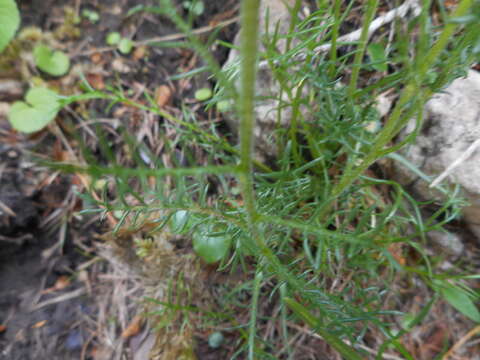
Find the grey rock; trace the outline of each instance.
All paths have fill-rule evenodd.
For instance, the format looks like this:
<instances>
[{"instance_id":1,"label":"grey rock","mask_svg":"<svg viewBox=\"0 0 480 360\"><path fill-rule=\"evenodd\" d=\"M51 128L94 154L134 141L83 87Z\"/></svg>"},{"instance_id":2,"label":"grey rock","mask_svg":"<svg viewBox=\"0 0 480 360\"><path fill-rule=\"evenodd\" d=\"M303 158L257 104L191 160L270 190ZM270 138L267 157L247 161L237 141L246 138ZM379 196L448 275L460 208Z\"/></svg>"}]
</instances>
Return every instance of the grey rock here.
<instances>
[{"instance_id":1,"label":"grey rock","mask_svg":"<svg viewBox=\"0 0 480 360\"><path fill-rule=\"evenodd\" d=\"M292 114L292 110L290 106L284 106L282 102L289 103L285 94L280 101L279 94L281 93L280 86L272 74L271 70L268 67L259 69L257 74L256 89L256 95L263 98L256 102L255 111L256 122L253 133L255 141L256 157L261 160L270 157L276 157L277 151L273 135L274 131L278 125L285 127L289 125ZM259 30L261 34L260 38L266 35L272 36L275 32L278 25L278 35L288 34L291 18L288 8L294 6L295 0L262 0L260 6L260 11ZM227 71L239 63L240 55L238 50L232 49L224 66ZM238 118L234 113L226 114L226 121L233 133L238 133L239 123ZM282 53L286 48L286 39L278 39L277 48ZM236 47L240 47L241 35L240 31L233 42ZM265 48L260 40L259 50L264 52ZM268 26L267 33L265 33L267 14L268 16ZM238 89L239 83L237 77L235 83ZM280 116L277 115L280 110ZM277 123L280 118L280 124Z\"/></svg>"},{"instance_id":2,"label":"grey rock","mask_svg":"<svg viewBox=\"0 0 480 360\"><path fill-rule=\"evenodd\" d=\"M448 254L458 257L462 255L464 250L464 245L459 235L449 232L433 230L427 233L428 237L437 245Z\"/></svg>"},{"instance_id":3,"label":"grey rock","mask_svg":"<svg viewBox=\"0 0 480 360\"><path fill-rule=\"evenodd\" d=\"M470 206L463 209L463 215L471 230L480 238L480 146L466 156L468 150L480 137L480 73L470 70L467 77L457 79L442 92L434 96L425 106L424 122L421 130L414 143L402 150L402 155L416 167L427 175L437 177L448 169L458 159L465 157L455 168L448 171L448 176L442 181L453 185L459 184L464 197L470 202ZM442 200L442 194L433 188L429 187L430 183L426 182L402 165L395 163L395 179L405 185L410 185L416 194L425 200ZM402 136L411 133L415 127L415 120L411 120Z\"/></svg>"}]
</instances>

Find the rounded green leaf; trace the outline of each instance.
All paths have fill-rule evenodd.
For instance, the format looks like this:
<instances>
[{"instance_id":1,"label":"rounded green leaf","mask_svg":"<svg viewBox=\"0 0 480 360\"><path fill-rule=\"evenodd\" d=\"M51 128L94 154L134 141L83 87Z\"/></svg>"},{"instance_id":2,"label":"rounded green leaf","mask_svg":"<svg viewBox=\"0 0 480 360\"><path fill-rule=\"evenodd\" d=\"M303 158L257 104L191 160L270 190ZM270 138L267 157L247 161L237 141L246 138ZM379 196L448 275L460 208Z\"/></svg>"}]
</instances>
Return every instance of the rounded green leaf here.
<instances>
[{"instance_id":1,"label":"rounded green leaf","mask_svg":"<svg viewBox=\"0 0 480 360\"><path fill-rule=\"evenodd\" d=\"M20 15L16 4L14 0L0 0L0 53L3 51L10 41L14 36L20 24Z\"/></svg>"},{"instance_id":2,"label":"rounded green leaf","mask_svg":"<svg viewBox=\"0 0 480 360\"><path fill-rule=\"evenodd\" d=\"M70 65L70 60L67 55L60 51L54 51L48 47L44 45L40 44L35 47L34 52L34 56L35 62L38 68L48 74L54 76L60 76L64 75L68 72Z\"/></svg>"},{"instance_id":3,"label":"rounded green leaf","mask_svg":"<svg viewBox=\"0 0 480 360\"><path fill-rule=\"evenodd\" d=\"M220 100L216 105L217 110L220 112L225 112L230 110L231 109L231 105L230 101L226 100Z\"/></svg>"},{"instance_id":4,"label":"rounded green leaf","mask_svg":"<svg viewBox=\"0 0 480 360\"><path fill-rule=\"evenodd\" d=\"M32 133L42 129L56 117L60 107L58 100L58 95L53 91L46 88L33 88L28 91L24 102L15 102L10 109L8 117L13 128L24 133Z\"/></svg>"},{"instance_id":5,"label":"rounded green leaf","mask_svg":"<svg viewBox=\"0 0 480 360\"><path fill-rule=\"evenodd\" d=\"M133 41L127 38L123 38L119 41L118 46L118 50L123 54L128 54L132 51L133 45Z\"/></svg>"},{"instance_id":6,"label":"rounded green leaf","mask_svg":"<svg viewBox=\"0 0 480 360\"><path fill-rule=\"evenodd\" d=\"M204 88L197 90L195 93L195 99L199 101L203 101L207 100L212 97L212 90L208 88Z\"/></svg>"},{"instance_id":7,"label":"rounded green leaf","mask_svg":"<svg viewBox=\"0 0 480 360\"><path fill-rule=\"evenodd\" d=\"M195 252L207 263L214 263L219 261L225 257L231 246L231 239L229 235L223 231L219 232L216 232L209 227L201 226L194 230L193 237L193 247Z\"/></svg>"},{"instance_id":8,"label":"rounded green leaf","mask_svg":"<svg viewBox=\"0 0 480 360\"><path fill-rule=\"evenodd\" d=\"M112 32L108 34L106 38L106 43L111 46L118 45L121 40L121 36L119 32Z\"/></svg>"}]
</instances>

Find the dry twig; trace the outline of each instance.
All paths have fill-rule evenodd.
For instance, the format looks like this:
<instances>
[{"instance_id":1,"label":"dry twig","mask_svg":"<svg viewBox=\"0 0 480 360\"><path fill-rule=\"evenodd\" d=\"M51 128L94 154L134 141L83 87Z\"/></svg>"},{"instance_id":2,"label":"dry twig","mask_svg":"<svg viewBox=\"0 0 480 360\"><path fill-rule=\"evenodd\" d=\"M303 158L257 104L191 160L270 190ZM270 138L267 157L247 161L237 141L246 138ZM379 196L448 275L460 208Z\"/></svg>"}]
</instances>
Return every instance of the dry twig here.
<instances>
[{"instance_id":1,"label":"dry twig","mask_svg":"<svg viewBox=\"0 0 480 360\"><path fill-rule=\"evenodd\" d=\"M442 358L442 360L446 360L453 356L456 351L461 347L471 338L476 335L480 333L480 325L477 326L471 330L459 340L455 343L455 344Z\"/></svg>"}]
</instances>

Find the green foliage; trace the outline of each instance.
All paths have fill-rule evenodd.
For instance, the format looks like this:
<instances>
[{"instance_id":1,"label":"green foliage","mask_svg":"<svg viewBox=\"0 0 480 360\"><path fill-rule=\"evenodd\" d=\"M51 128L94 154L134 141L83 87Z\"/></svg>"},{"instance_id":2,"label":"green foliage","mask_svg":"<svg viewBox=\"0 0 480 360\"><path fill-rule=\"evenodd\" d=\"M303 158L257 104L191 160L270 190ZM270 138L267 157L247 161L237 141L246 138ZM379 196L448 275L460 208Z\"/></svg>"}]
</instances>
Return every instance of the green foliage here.
<instances>
[{"instance_id":1,"label":"green foliage","mask_svg":"<svg viewBox=\"0 0 480 360\"><path fill-rule=\"evenodd\" d=\"M245 341L240 350L247 358L263 357L269 345L258 324L266 318L264 306L258 306L265 298L278 300L281 305L278 318L270 317L268 321L277 322L286 345L290 341L287 323L303 321L347 359L364 358L354 347L373 334L383 337L378 358L386 348L394 348L407 359L412 358L398 339L424 319L433 301L413 319L404 319L402 331L392 325L403 316L385 298L390 298L392 280L400 277L410 284L412 276L430 285L439 277L434 258L423 250L425 234L456 218L463 203L452 190L441 186L437 189L445 195L445 202L421 202L413 198L397 183L373 176L375 169L366 170L380 158L405 163L396 151L409 140L392 146L393 140L412 117L421 120L426 100L461 74L474 60L473 43L477 29L471 22L460 25L448 22L431 31L428 8L413 22L396 27L392 54L386 55L379 45L368 43L368 30L379 4L376 0L368 0L363 8L361 39L355 44L337 43L343 22L355 10L349 5L343 14L342 2L336 0L332 8L325 6L304 19L294 19L289 35L269 34L258 38L258 0L242 1L242 26L244 39L240 50L243 63L233 65L228 73L222 71L211 55L209 46L193 35L188 21L178 14L172 1L161 0L160 6L134 9L160 15L176 24L186 35L185 43L205 59L206 67L181 76L188 77L208 69L217 83L215 92L201 88L194 98L213 104L235 104L240 125L240 147L231 146L214 123L197 117L191 104L185 102L175 116L158 108L147 91L144 99L134 102L118 89L101 92L91 91L66 101L98 99L116 104L120 103L159 115L159 126L168 135L161 139L167 162L124 133L129 162L123 162L104 140L100 146L101 159L85 150L89 166L57 165L59 169L89 173L94 182L110 179L114 202L106 194L98 203L104 213L122 210L119 227L129 220L134 228L156 211L157 232L165 228L192 241L194 250L206 263L220 263L221 268L244 272L246 280L235 288L223 304L231 305L239 293L246 292L250 317L248 331L240 332ZM278 101L278 126L270 129L271 142L279 146L278 157L268 164L257 161L253 152L255 127L254 107L259 100L256 96L256 72L258 59L266 63L281 89L272 99ZM473 299L475 294L455 295L446 287L434 286L434 290L458 309L478 317L467 299ZM388 90L400 95L390 113L383 122L373 108L378 94ZM470 8L471 0L461 0L453 18L464 16ZM364 70L371 71L373 67L388 74L363 79ZM291 109L290 126L284 126L281 109ZM291 41L284 51L280 51L279 40ZM411 44L409 34L415 30L419 41ZM330 52L317 51L317 46L330 45ZM383 124L378 130L368 131L371 123ZM266 51L258 53L258 39ZM431 181L427 175L420 174L423 181ZM412 251L418 253L417 257L407 258ZM345 78L351 79L347 85L340 82ZM428 77L431 72L438 74L434 79ZM365 63L365 52L371 58Z\"/></svg>"},{"instance_id":2,"label":"green foliage","mask_svg":"<svg viewBox=\"0 0 480 360\"><path fill-rule=\"evenodd\" d=\"M369 55L372 62L371 65L374 69L383 72L387 71L388 67L387 66L387 57L385 52L385 48L384 44L380 43L373 43L369 45L368 44L367 51L368 55Z\"/></svg>"},{"instance_id":3,"label":"green foliage","mask_svg":"<svg viewBox=\"0 0 480 360\"><path fill-rule=\"evenodd\" d=\"M193 246L196 253L200 256L208 263L214 263L223 259L229 251L231 244L231 239L230 235L226 230L225 226L214 224L216 225L199 225L192 234Z\"/></svg>"},{"instance_id":4,"label":"green foliage","mask_svg":"<svg viewBox=\"0 0 480 360\"><path fill-rule=\"evenodd\" d=\"M311 327L320 335L346 359L349 360L360 360L364 357L357 353L355 349L347 345L339 338L332 334L327 330L322 328L315 316L309 312L309 310L297 302L292 299L286 298L285 297L284 301L293 312L304 321Z\"/></svg>"},{"instance_id":5,"label":"green foliage","mask_svg":"<svg viewBox=\"0 0 480 360\"><path fill-rule=\"evenodd\" d=\"M50 75L55 76L62 76L66 74L69 70L70 66L70 60L68 56L64 53L60 51L55 51L51 49L47 46L42 44L38 44L34 49L33 53L36 66L41 70Z\"/></svg>"},{"instance_id":6,"label":"green foliage","mask_svg":"<svg viewBox=\"0 0 480 360\"><path fill-rule=\"evenodd\" d=\"M121 38L118 44L118 49L121 53L125 55L129 54L132 50L134 45L132 40L131 40L127 38Z\"/></svg>"},{"instance_id":7,"label":"green foliage","mask_svg":"<svg viewBox=\"0 0 480 360\"><path fill-rule=\"evenodd\" d=\"M457 286L445 281L436 281L435 284L442 295L447 302L460 312L475 322L480 323L480 313L477 307L474 303L474 299L478 299L478 295L474 293L470 290Z\"/></svg>"},{"instance_id":8,"label":"green foliage","mask_svg":"<svg viewBox=\"0 0 480 360\"><path fill-rule=\"evenodd\" d=\"M232 106L228 100L222 100L218 102L217 101L216 107L219 112L225 112L230 110Z\"/></svg>"},{"instance_id":9,"label":"green foliage","mask_svg":"<svg viewBox=\"0 0 480 360\"><path fill-rule=\"evenodd\" d=\"M198 16L202 15L205 10L205 6L202 0L194 0L192 1L185 1L182 3L184 8L193 14L193 15Z\"/></svg>"},{"instance_id":10,"label":"green foliage","mask_svg":"<svg viewBox=\"0 0 480 360\"><path fill-rule=\"evenodd\" d=\"M59 97L55 92L46 88L32 88L26 93L25 102L15 102L10 109L8 117L13 128L24 133L30 133L38 131L42 129L55 118L60 108Z\"/></svg>"},{"instance_id":11,"label":"green foliage","mask_svg":"<svg viewBox=\"0 0 480 360\"><path fill-rule=\"evenodd\" d=\"M195 92L195 99L199 101L203 101L207 100L211 98L213 94L211 89L207 88L203 88L201 89L200 89Z\"/></svg>"},{"instance_id":12,"label":"green foliage","mask_svg":"<svg viewBox=\"0 0 480 360\"><path fill-rule=\"evenodd\" d=\"M106 43L111 46L118 45L121 39L121 36L119 32L112 32L108 34L106 38Z\"/></svg>"},{"instance_id":13,"label":"green foliage","mask_svg":"<svg viewBox=\"0 0 480 360\"><path fill-rule=\"evenodd\" d=\"M16 4L14 0L0 0L0 53L3 51L10 41L14 36L20 24L20 15Z\"/></svg>"},{"instance_id":14,"label":"green foliage","mask_svg":"<svg viewBox=\"0 0 480 360\"><path fill-rule=\"evenodd\" d=\"M111 46L117 46L117 47L120 52L121 53L125 55L130 54L134 46L134 42L132 40L127 38L123 38L119 32L112 32L107 35L106 39L106 43Z\"/></svg>"},{"instance_id":15,"label":"green foliage","mask_svg":"<svg viewBox=\"0 0 480 360\"><path fill-rule=\"evenodd\" d=\"M87 9L83 9L81 14L84 18L88 19L91 23L95 24L96 23L100 20L100 15L95 11Z\"/></svg>"},{"instance_id":16,"label":"green foliage","mask_svg":"<svg viewBox=\"0 0 480 360\"><path fill-rule=\"evenodd\" d=\"M174 213L171 218L170 223L170 227L171 231L175 234L185 234L189 232L191 228L191 217L188 211L184 210L179 210Z\"/></svg>"}]
</instances>

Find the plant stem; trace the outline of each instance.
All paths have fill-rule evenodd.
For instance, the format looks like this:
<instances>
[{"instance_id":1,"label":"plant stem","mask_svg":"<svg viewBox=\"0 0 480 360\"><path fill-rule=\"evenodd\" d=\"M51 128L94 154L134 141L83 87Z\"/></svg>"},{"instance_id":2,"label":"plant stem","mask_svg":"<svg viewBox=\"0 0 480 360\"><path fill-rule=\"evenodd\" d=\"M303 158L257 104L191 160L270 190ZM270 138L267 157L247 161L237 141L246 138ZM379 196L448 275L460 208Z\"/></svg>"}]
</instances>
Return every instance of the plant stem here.
<instances>
[{"instance_id":1,"label":"plant stem","mask_svg":"<svg viewBox=\"0 0 480 360\"><path fill-rule=\"evenodd\" d=\"M252 161L254 144L253 139L253 130L255 122L254 108L256 71L258 38L258 22L260 0L245 0L242 2L241 15L242 34L241 49L241 54L242 58L241 67L241 83L240 98L238 110L240 118L240 147L239 182L241 187L251 233L258 245L262 248L263 242L258 236L255 224L256 218L255 201L253 185L253 165Z\"/></svg>"},{"instance_id":2,"label":"plant stem","mask_svg":"<svg viewBox=\"0 0 480 360\"><path fill-rule=\"evenodd\" d=\"M250 322L249 326L248 347L248 359L253 360L254 358L255 340L257 317L257 313L258 301L260 293L261 284L263 279L263 275L262 272L257 272L254 279L253 288L251 307Z\"/></svg>"},{"instance_id":3,"label":"plant stem","mask_svg":"<svg viewBox=\"0 0 480 360\"><path fill-rule=\"evenodd\" d=\"M332 29L332 36L330 54L330 58L329 75L332 79L335 75L337 70L336 68L337 56L337 41L339 33L339 29L341 24L341 15L340 13L342 1L340 0L334 0L334 23Z\"/></svg>"},{"instance_id":4,"label":"plant stem","mask_svg":"<svg viewBox=\"0 0 480 360\"><path fill-rule=\"evenodd\" d=\"M349 93L352 98L357 88L357 84L363 58L368 41L369 29L370 25L373 20L376 10L378 6L379 0L369 0L368 3L365 18L363 22L361 36L360 35L359 45L355 55L354 60L352 67L352 73L350 82L349 87Z\"/></svg>"}]
</instances>

